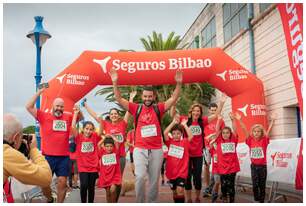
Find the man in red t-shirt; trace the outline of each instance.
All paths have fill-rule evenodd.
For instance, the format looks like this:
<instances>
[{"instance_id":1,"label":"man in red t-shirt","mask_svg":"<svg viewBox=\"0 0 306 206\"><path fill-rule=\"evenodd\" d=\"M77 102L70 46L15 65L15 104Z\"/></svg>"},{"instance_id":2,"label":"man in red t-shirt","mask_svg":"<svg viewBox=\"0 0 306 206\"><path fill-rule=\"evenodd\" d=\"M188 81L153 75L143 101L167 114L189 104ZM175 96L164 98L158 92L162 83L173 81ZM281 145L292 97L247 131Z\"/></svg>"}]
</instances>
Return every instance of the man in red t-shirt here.
<instances>
[{"instance_id":1,"label":"man in red t-shirt","mask_svg":"<svg viewBox=\"0 0 306 206\"><path fill-rule=\"evenodd\" d=\"M214 176L213 175L210 179L210 174L209 170L212 158L212 156L210 152L210 147L209 140L206 138L204 139L205 147L205 148L203 152L204 162L204 179L205 187L203 191L203 197L207 197L208 195L212 193L212 190L215 183L214 178ZM216 128L217 118L213 120L210 123L204 127L204 133L206 137L214 133L216 132ZM217 111L218 107L219 106L215 103L210 103L208 108L209 110L209 116L211 115L215 115ZM225 126L224 122L221 118L220 123L220 129L223 129ZM221 104L221 108L222 106L223 108L223 104ZM222 108L221 109L222 112Z\"/></svg>"},{"instance_id":2,"label":"man in red t-shirt","mask_svg":"<svg viewBox=\"0 0 306 206\"><path fill-rule=\"evenodd\" d=\"M138 118L135 130L135 140L134 157L136 181L135 187L136 193L136 202L145 202L145 179L148 173L149 182L148 202L156 202L158 197L158 187L161 165L163 160L162 139L162 135L161 126L153 105L156 98L156 95L152 88L148 87L143 90L142 97L143 105ZM122 107L130 112L135 119L139 105L134 103L128 102L126 99L122 98L119 90L117 86L118 75L116 69L111 69L109 74L110 74L113 84L114 92L116 100ZM160 117L162 117L164 113L174 105L179 96L180 91L183 78L182 71L178 70L175 77L176 83L176 87L171 98L162 103L158 103L157 106L160 113Z\"/></svg>"},{"instance_id":3,"label":"man in red t-shirt","mask_svg":"<svg viewBox=\"0 0 306 206\"><path fill-rule=\"evenodd\" d=\"M53 107L51 112L45 112L35 107L35 103L37 98L43 93L46 88L43 88L38 90L36 94L30 99L26 106L27 111L39 122L40 126L41 141L42 145L41 144L42 153L45 157L49 164L53 175L54 173L58 176L57 183L57 202L64 202L66 194L67 180L67 176L69 176L69 136L71 128L72 118L72 114L70 113L64 112L64 103L63 99L59 98L54 99L53 103ZM44 195L48 198L48 202L54 202L52 195L50 186L46 188L43 188Z\"/></svg>"}]
</instances>

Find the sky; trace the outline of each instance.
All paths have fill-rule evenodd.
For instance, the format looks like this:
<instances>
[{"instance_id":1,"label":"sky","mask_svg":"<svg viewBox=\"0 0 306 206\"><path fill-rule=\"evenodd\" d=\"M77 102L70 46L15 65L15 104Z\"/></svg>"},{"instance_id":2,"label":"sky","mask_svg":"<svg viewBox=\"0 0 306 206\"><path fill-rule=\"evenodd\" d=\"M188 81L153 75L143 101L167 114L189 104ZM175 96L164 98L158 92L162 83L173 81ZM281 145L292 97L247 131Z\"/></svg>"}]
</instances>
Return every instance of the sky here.
<instances>
[{"instance_id":1,"label":"sky","mask_svg":"<svg viewBox=\"0 0 306 206\"><path fill-rule=\"evenodd\" d=\"M35 45L25 36L29 31L33 29L35 25L34 16L44 16L43 27L53 36L43 45L41 57L42 83L50 80L73 62L84 50L107 51L117 51L121 49L132 49L138 51L144 50L139 39L151 34L153 30L163 34L164 39L172 31L179 35L183 36L206 4L195 3L191 4L184 3L168 4L139 4L141 3L119 4L94 3L88 4L83 3L65 4L49 4L45 3L27 4L5 3L3 7L3 75L4 82L3 87L3 113L13 113L20 119L24 126L33 125L34 121L33 117L26 111L25 106L28 101L35 93L35 82L34 78L36 65L36 52ZM104 96L95 96L95 92L103 87L98 86L86 96L89 106L99 114L105 113L111 108L115 106L115 104L105 102ZM94 121L85 111L85 119Z\"/></svg>"}]
</instances>

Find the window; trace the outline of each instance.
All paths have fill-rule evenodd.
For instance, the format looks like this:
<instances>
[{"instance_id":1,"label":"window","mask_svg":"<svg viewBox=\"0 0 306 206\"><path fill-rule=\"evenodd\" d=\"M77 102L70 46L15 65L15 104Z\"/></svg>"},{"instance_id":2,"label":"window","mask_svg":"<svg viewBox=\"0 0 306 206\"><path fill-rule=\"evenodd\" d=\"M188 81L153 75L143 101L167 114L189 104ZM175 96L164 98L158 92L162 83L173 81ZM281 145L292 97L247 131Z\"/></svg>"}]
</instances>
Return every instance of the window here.
<instances>
[{"instance_id":1,"label":"window","mask_svg":"<svg viewBox=\"0 0 306 206\"><path fill-rule=\"evenodd\" d=\"M216 26L215 17L213 17L210 21L205 27L202 31L201 34L202 41L201 42L201 47L204 48L216 47Z\"/></svg>"},{"instance_id":2,"label":"window","mask_svg":"<svg viewBox=\"0 0 306 206\"><path fill-rule=\"evenodd\" d=\"M191 43L188 48L191 49L199 48L199 36L196 36L195 38Z\"/></svg>"},{"instance_id":3,"label":"window","mask_svg":"<svg viewBox=\"0 0 306 206\"><path fill-rule=\"evenodd\" d=\"M298 107L296 107L296 111L297 123L297 129L298 137L302 137L302 121L300 112L300 108Z\"/></svg>"},{"instance_id":4,"label":"window","mask_svg":"<svg viewBox=\"0 0 306 206\"><path fill-rule=\"evenodd\" d=\"M235 4L231 3L233 4L224 4L223 7L223 19L224 43L228 42L233 37L242 29L246 28L247 26L248 21L247 12L247 5L245 4Z\"/></svg>"},{"instance_id":5,"label":"window","mask_svg":"<svg viewBox=\"0 0 306 206\"><path fill-rule=\"evenodd\" d=\"M260 4L259 5L260 9L260 13L264 12L267 8L269 8L271 4L267 3L262 3Z\"/></svg>"}]
</instances>

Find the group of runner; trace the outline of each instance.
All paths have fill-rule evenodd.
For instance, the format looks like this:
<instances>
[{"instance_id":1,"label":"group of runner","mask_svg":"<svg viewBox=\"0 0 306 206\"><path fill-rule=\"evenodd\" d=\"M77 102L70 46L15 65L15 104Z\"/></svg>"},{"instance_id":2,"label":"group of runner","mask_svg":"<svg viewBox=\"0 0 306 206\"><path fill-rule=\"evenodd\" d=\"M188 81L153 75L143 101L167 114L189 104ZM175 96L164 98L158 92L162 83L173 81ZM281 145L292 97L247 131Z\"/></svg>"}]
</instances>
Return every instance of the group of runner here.
<instances>
[{"instance_id":1,"label":"group of runner","mask_svg":"<svg viewBox=\"0 0 306 206\"><path fill-rule=\"evenodd\" d=\"M218 199L218 191L220 183L223 202L235 202L235 177L240 168L236 148L238 141L235 121L239 122L247 138L246 143L250 147L253 188L255 201L264 202L266 176L267 172L266 163L266 149L269 142L268 135L273 123L273 117L267 133L261 125L254 125L249 132L243 123L239 113L230 113L233 129L225 125L221 113L226 97L222 95L219 105L213 103L209 107L210 116L203 116L203 107L199 104L192 104L186 117L171 111L173 120L163 133L161 126L161 119L167 110L174 108L180 94L183 77L182 71L178 70L175 75L176 87L171 97L164 102L155 102L156 94L152 87L144 87L141 96L143 102L139 104L132 102L137 92L131 92L129 100L123 99L117 86L118 76L116 70L111 69L109 73L112 80L114 93L116 101L127 111L124 118L120 117L118 109L114 108L109 111L109 120L103 120L84 102L84 108L100 125L99 133L96 132L94 124L89 121L83 122L83 127L81 131L77 127L77 122L84 117L77 104L73 109L73 114L64 112L64 101L60 98L54 99L52 112L45 112L35 108L34 104L37 98L43 93L46 88L40 89L31 99L27 105L27 111L40 122L42 143L42 153L46 158L53 173L57 174L57 202L63 202L65 198L67 179L69 172L69 137L72 136L76 145L75 151L80 182L80 194L82 203L87 202L94 202L96 180L98 179L98 187L106 189L107 202L118 202L122 183L122 177L126 162L125 144L134 148L130 150L131 158L134 163L133 171L135 179L136 202L157 202L159 190L159 180L164 158L163 145L167 148L165 170L165 174L173 191L173 202L200 202L200 197L202 186L202 167L204 163L205 193L209 192L209 179L212 179L212 203ZM50 187L42 189L49 202L54 202ZM128 120L130 115L134 117L134 130L127 133ZM212 163L212 178L209 178L209 167ZM195 198L192 200L192 184L195 190ZM146 183L148 179L148 188L146 191Z\"/></svg>"}]
</instances>

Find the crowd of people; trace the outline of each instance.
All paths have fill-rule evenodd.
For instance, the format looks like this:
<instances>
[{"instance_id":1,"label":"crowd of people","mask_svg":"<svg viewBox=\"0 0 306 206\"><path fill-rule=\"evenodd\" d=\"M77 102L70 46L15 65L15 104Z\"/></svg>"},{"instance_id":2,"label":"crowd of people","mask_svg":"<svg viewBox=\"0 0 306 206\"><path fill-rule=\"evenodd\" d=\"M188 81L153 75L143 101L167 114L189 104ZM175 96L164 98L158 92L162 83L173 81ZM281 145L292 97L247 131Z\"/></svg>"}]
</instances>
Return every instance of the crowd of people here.
<instances>
[{"instance_id":1,"label":"crowd of people","mask_svg":"<svg viewBox=\"0 0 306 206\"><path fill-rule=\"evenodd\" d=\"M267 172L266 150L269 143L269 136L275 117L271 118L271 122L267 131L259 124L254 125L249 131L243 123L240 114L234 111L229 114L232 124L232 128L225 124L221 112L227 97L223 94L218 105L214 103L209 105L209 116L204 116L203 107L199 104L192 104L187 115L182 115L175 109L176 103L180 95L183 78L182 71L178 70L175 75L176 87L171 97L164 102L156 102L156 93L153 87L144 87L141 95L142 103L133 103L136 92L131 92L129 101L123 98L117 86L118 76L116 70L111 69L109 73L113 84L113 89L116 101L126 110L125 117L121 117L117 108L110 109L108 119L102 119L84 102L84 109L99 123L99 132L92 121L82 121L82 130L78 126L78 122L84 118L79 106L75 105L72 113L64 112L65 107L63 99L57 97L53 102L52 112L46 112L35 108L35 100L48 88L41 88L29 101L26 107L29 113L40 123L42 143L41 148L42 156L37 149L34 137L30 149L31 162L17 151L21 141L22 127L16 118L9 114L4 116L4 171L3 180L7 185L8 177L12 176L26 184L33 184L41 187L48 202L64 202L67 190L67 177L70 177L69 183L70 187L77 188L78 177L80 182L80 195L82 204L94 202L95 196L95 186L105 189L107 202L118 202L120 195L126 161L126 147L129 147L130 160L133 164L132 171L135 176L135 182L136 202L158 202L160 177L162 173L162 185L167 180L173 195L174 203L193 202L199 203L202 188L204 196L211 194L211 201L216 202L219 196L219 189L221 185L221 197L223 202L235 202L235 178L240 169L236 148L238 141L236 121L243 130L247 144L250 149L252 181L255 201L264 202ZM171 109L172 122L162 131L161 120L164 114ZM57 199L53 198L50 184L54 172L57 177ZM127 132L128 120L132 116L134 120L134 128ZM204 168L204 189L202 185L202 168ZM9 197L9 192L5 191L5 198ZM17 157L18 161L12 160L13 156ZM210 164L212 169L210 177Z\"/></svg>"}]
</instances>

